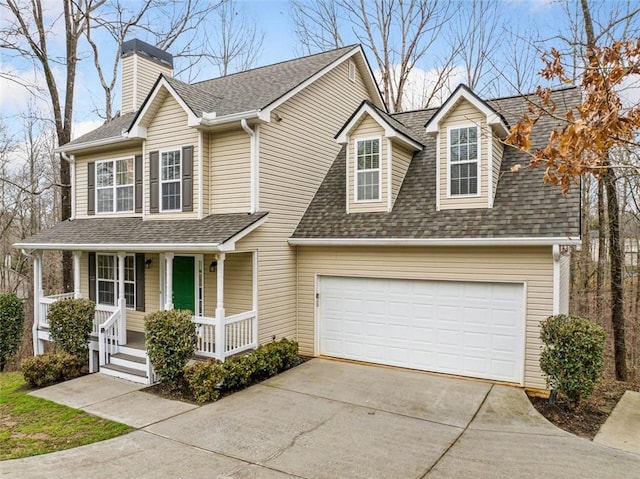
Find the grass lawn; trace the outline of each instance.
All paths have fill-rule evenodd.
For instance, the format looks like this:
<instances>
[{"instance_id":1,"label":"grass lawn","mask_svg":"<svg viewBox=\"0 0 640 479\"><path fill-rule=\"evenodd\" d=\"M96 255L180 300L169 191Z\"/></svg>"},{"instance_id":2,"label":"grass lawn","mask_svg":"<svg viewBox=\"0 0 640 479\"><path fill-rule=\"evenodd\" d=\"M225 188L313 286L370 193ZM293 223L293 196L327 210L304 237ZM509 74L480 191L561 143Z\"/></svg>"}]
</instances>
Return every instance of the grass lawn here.
<instances>
[{"instance_id":1,"label":"grass lawn","mask_svg":"<svg viewBox=\"0 0 640 479\"><path fill-rule=\"evenodd\" d=\"M50 401L28 395L29 390L20 372L10 373L0 373L0 460L12 459L48 453L75 447L115 437L134 430L129 426L93 416L82 411L54 403Z\"/></svg>"}]
</instances>

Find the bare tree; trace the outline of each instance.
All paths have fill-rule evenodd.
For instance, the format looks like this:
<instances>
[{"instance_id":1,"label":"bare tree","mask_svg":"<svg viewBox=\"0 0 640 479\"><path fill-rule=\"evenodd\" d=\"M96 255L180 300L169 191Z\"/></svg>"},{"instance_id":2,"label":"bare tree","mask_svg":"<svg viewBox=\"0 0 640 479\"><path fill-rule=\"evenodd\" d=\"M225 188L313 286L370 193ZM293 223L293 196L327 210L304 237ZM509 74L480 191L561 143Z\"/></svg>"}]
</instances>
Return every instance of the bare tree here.
<instances>
[{"instance_id":1,"label":"bare tree","mask_svg":"<svg viewBox=\"0 0 640 479\"><path fill-rule=\"evenodd\" d=\"M323 0L318 4L296 1L292 3L295 31L299 41L309 52L325 49L329 46L341 46L344 38L343 29L350 28L357 40L372 54L377 67L380 85L384 99L391 111L402 111L405 91L411 73L419 62L431 51L442 33L445 25L450 21L455 12L456 6L450 2L438 0L413 0L409 1L391 0L354 1L342 0Z\"/></svg>"}]
</instances>

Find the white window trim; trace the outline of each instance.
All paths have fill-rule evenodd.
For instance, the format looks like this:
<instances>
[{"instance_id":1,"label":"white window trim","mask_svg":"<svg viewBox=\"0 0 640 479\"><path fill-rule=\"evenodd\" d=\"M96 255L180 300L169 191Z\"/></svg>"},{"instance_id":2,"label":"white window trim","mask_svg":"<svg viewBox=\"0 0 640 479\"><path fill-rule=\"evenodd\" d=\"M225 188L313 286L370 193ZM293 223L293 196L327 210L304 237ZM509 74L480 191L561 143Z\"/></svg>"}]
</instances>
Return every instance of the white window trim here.
<instances>
[{"instance_id":1,"label":"white window trim","mask_svg":"<svg viewBox=\"0 0 640 479\"><path fill-rule=\"evenodd\" d=\"M100 215L113 215L115 214L119 215L123 213L135 213L135 187L136 183L135 172L135 156L127 156L123 157L109 159L99 160L95 162L94 181L94 194L95 214ZM133 183L119 186L129 186L133 187L133 208L129 210L117 211L117 190L116 179L117 171L116 162L124 160L133 160ZM108 162L114 163L113 176L113 185L109 187L98 187L98 165L102 163L106 163ZM111 211L99 212L98 194L99 189L106 189L110 187L113 191L113 210Z\"/></svg>"},{"instance_id":2,"label":"white window trim","mask_svg":"<svg viewBox=\"0 0 640 479\"><path fill-rule=\"evenodd\" d=\"M447 151L446 155L447 161L447 198L455 199L464 198L476 198L481 196L482 170L482 155L481 148L482 142L481 140L482 130L481 126L473 122L469 122L446 126L447 130L446 147ZM452 164L451 160L450 135L451 130L455 130L474 127L477 129L477 149L478 157L477 162L478 184L477 193L473 194L463 194L451 195L451 168Z\"/></svg>"},{"instance_id":3,"label":"white window trim","mask_svg":"<svg viewBox=\"0 0 640 479\"><path fill-rule=\"evenodd\" d=\"M180 192L180 205L182 204L183 187L182 183L183 169L183 162L182 147L170 148L159 151L158 166L159 169L158 174L158 181L159 185L158 189L159 201L159 212L163 213L165 212L170 213L181 212L182 210L181 206L176 209L163 209L163 203L162 186L166 183L173 183L177 182L179 184ZM180 178L177 180L162 180L162 155L165 153L175 152L176 150L180 156Z\"/></svg>"},{"instance_id":4,"label":"white window trim","mask_svg":"<svg viewBox=\"0 0 640 479\"><path fill-rule=\"evenodd\" d=\"M354 183L353 202L358 204L363 203L377 203L381 202L383 197L382 190L382 166L383 162L382 147L382 136L378 136L358 137L354 139L354 157L353 161L354 175ZM378 140L379 148L378 147L379 153L378 169L374 169L358 170L358 143L364 141L368 141L370 140ZM378 198L376 199L358 200L358 172L372 172L377 171L379 177L378 186Z\"/></svg>"},{"instance_id":5,"label":"white window trim","mask_svg":"<svg viewBox=\"0 0 640 479\"><path fill-rule=\"evenodd\" d=\"M95 277L96 285L96 304L99 304L107 306L117 306L119 297L119 286L118 271L119 273L118 255L109 253L96 253L95 258L95 263L96 273ZM98 262L100 256L106 256L115 258L114 265L114 294L115 304L110 304L100 303L98 281L113 281L99 278L99 271ZM136 310L137 288L138 286L135 278L137 274L136 267L136 259L135 254L127 254L126 257L130 257L133 259L134 279L133 281L125 281L125 283L133 284L134 286L133 306L126 306L127 310Z\"/></svg>"}]
</instances>

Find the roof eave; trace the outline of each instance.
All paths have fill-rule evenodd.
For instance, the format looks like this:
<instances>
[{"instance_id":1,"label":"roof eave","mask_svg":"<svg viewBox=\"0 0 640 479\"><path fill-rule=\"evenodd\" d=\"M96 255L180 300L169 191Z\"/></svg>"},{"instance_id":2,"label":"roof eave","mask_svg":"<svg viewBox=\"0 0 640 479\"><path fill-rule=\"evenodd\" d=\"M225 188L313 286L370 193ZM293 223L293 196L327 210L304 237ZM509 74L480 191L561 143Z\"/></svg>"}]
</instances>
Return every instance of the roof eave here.
<instances>
[{"instance_id":1,"label":"roof eave","mask_svg":"<svg viewBox=\"0 0 640 479\"><path fill-rule=\"evenodd\" d=\"M288 239L289 245L310 246L543 246L562 245L571 246L580 244L580 237L534 237L528 238L524 237L488 238L297 238L293 237Z\"/></svg>"},{"instance_id":2,"label":"roof eave","mask_svg":"<svg viewBox=\"0 0 640 479\"><path fill-rule=\"evenodd\" d=\"M128 135L122 135L122 136L106 138L102 139L85 142L74 144L69 144L63 145L54 149L54 153L75 153L79 151L87 150L99 147L110 146L118 144L136 143L142 141L144 137Z\"/></svg>"}]
</instances>

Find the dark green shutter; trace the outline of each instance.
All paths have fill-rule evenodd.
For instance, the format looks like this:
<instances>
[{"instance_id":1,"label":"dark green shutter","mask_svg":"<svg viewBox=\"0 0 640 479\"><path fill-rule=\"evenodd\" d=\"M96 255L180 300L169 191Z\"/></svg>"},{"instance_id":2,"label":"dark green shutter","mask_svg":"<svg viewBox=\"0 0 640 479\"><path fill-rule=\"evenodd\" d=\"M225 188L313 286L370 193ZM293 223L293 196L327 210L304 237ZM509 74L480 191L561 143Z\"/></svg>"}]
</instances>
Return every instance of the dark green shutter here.
<instances>
[{"instance_id":1,"label":"dark green shutter","mask_svg":"<svg viewBox=\"0 0 640 479\"><path fill-rule=\"evenodd\" d=\"M88 255L88 281L89 299L95 302L96 300L96 253L90 252Z\"/></svg>"},{"instance_id":2,"label":"dark green shutter","mask_svg":"<svg viewBox=\"0 0 640 479\"><path fill-rule=\"evenodd\" d=\"M145 255L142 253L136 253L135 258L135 271L136 279L135 277L136 305L136 310L144 312L145 310Z\"/></svg>"},{"instance_id":3,"label":"dark green shutter","mask_svg":"<svg viewBox=\"0 0 640 479\"><path fill-rule=\"evenodd\" d=\"M91 162L86 166L88 166L87 179L87 215L95 215L95 162Z\"/></svg>"},{"instance_id":4,"label":"dark green shutter","mask_svg":"<svg viewBox=\"0 0 640 479\"><path fill-rule=\"evenodd\" d=\"M182 212L189 212L193 211L193 146L182 147Z\"/></svg>"},{"instance_id":5,"label":"dark green shutter","mask_svg":"<svg viewBox=\"0 0 640 479\"><path fill-rule=\"evenodd\" d=\"M143 163L141 155L136 155L134 160L135 188L135 194L134 198L135 204L135 213L142 213L143 199L143 172L142 163Z\"/></svg>"},{"instance_id":6,"label":"dark green shutter","mask_svg":"<svg viewBox=\"0 0 640 479\"><path fill-rule=\"evenodd\" d=\"M154 151L149 153L150 163L150 213L159 213L159 151Z\"/></svg>"}]
</instances>

